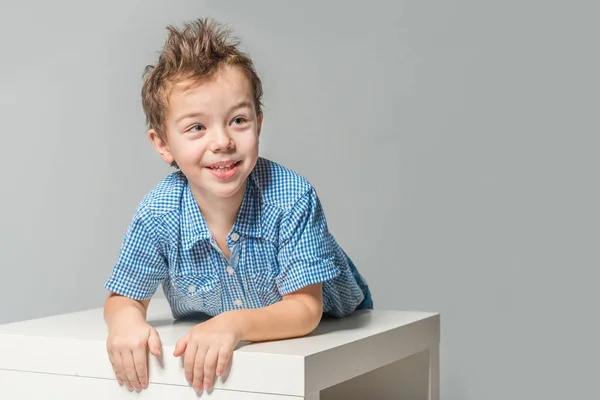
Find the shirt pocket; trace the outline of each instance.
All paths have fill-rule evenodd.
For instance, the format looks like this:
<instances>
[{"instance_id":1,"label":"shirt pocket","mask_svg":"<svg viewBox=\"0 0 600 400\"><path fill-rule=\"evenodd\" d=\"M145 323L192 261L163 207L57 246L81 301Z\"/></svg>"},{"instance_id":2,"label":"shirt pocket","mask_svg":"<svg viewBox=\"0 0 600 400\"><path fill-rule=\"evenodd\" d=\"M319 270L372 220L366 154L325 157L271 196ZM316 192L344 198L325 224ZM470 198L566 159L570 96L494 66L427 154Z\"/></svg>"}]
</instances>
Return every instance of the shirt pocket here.
<instances>
[{"instance_id":1,"label":"shirt pocket","mask_svg":"<svg viewBox=\"0 0 600 400\"><path fill-rule=\"evenodd\" d=\"M180 303L184 304L191 309L211 315L215 315L221 312L222 308L222 288L219 276L210 274L192 274L188 275L177 275L172 277L176 296Z\"/></svg>"},{"instance_id":2,"label":"shirt pocket","mask_svg":"<svg viewBox=\"0 0 600 400\"><path fill-rule=\"evenodd\" d=\"M251 279L252 285L258 298L264 307L271 305L278 302L282 299L276 284L276 268L270 265L253 268L251 272Z\"/></svg>"}]
</instances>

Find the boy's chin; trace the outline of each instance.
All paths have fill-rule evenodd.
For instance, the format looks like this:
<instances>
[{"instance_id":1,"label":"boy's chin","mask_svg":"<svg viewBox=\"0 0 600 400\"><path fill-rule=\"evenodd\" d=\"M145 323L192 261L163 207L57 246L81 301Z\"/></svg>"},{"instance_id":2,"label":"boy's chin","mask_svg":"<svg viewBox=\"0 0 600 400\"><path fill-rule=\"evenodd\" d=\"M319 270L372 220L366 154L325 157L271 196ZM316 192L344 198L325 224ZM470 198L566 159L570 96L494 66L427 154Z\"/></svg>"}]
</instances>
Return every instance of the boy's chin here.
<instances>
[{"instance_id":1,"label":"boy's chin","mask_svg":"<svg viewBox=\"0 0 600 400\"><path fill-rule=\"evenodd\" d=\"M240 192L241 188L237 188L237 190L226 190L228 191L221 190L219 191L211 190L212 194L217 197L222 198L224 199L229 198L234 196Z\"/></svg>"},{"instance_id":2,"label":"boy's chin","mask_svg":"<svg viewBox=\"0 0 600 400\"><path fill-rule=\"evenodd\" d=\"M236 181L223 185L210 185L210 187L205 187L205 190L209 191L212 195L224 199L232 197L240 193L243 189L243 182Z\"/></svg>"}]
</instances>

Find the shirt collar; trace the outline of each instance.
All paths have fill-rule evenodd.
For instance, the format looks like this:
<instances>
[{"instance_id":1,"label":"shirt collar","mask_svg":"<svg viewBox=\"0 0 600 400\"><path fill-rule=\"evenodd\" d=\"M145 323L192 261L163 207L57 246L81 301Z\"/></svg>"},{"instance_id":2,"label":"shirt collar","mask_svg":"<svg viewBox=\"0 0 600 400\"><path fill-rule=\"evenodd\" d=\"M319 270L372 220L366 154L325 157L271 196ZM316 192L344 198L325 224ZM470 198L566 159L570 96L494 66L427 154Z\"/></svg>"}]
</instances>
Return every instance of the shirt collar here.
<instances>
[{"instance_id":1,"label":"shirt collar","mask_svg":"<svg viewBox=\"0 0 600 400\"><path fill-rule=\"evenodd\" d=\"M242 236L260 237L261 231L260 226L261 218L261 202L259 186L253 171L248 177L244 196L231 232L235 232ZM209 240L211 237L211 232L196 202L188 182L185 186L183 193L182 204L183 208L182 213L182 229L181 234L182 244L187 248L192 247L194 243L200 240Z\"/></svg>"},{"instance_id":2,"label":"shirt collar","mask_svg":"<svg viewBox=\"0 0 600 400\"><path fill-rule=\"evenodd\" d=\"M232 231L244 236L261 237L261 232L260 226L261 220L261 200L260 193L261 193L257 184L255 175L252 171L248 178L244 198L233 226Z\"/></svg>"},{"instance_id":3,"label":"shirt collar","mask_svg":"<svg viewBox=\"0 0 600 400\"><path fill-rule=\"evenodd\" d=\"M187 182L184 188L182 202L182 224L181 237L183 245L187 247L191 247L196 242L203 239L209 239L211 234L207 224L196 202L190 187L189 182Z\"/></svg>"}]
</instances>

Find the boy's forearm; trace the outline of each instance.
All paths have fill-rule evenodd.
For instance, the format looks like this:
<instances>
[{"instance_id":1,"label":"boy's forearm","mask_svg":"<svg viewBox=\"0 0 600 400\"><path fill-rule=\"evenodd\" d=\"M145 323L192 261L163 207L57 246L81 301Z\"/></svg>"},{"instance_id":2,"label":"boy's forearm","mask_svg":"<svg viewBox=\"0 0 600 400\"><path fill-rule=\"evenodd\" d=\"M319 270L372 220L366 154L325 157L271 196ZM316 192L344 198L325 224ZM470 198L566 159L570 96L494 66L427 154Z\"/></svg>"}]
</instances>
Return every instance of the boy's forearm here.
<instances>
[{"instance_id":1,"label":"boy's forearm","mask_svg":"<svg viewBox=\"0 0 600 400\"><path fill-rule=\"evenodd\" d=\"M104 318L109 328L116 317L120 318L125 317L128 319L133 320L138 319L142 321L146 321L146 314L147 306L145 306L141 303L133 299L118 295L112 294L114 295L109 296L105 302L104 309Z\"/></svg>"},{"instance_id":2,"label":"boy's forearm","mask_svg":"<svg viewBox=\"0 0 600 400\"><path fill-rule=\"evenodd\" d=\"M242 341L262 341L283 339L303 336L312 332L320 322L322 314L322 309L317 310L313 307L308 306L305 302L299 299L285 299L277 303L267 307L258 309L251 309L230 311L241 329Z\"/></svg>"}]
</instances>

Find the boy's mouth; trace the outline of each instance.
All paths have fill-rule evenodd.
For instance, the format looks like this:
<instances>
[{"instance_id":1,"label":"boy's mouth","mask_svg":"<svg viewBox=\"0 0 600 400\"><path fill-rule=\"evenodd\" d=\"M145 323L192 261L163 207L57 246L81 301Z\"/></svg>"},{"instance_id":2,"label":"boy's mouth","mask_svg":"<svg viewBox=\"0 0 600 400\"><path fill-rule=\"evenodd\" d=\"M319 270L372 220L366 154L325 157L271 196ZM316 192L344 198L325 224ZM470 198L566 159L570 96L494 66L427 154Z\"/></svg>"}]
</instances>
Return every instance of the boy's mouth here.
<instances>
[{"instance_id":1,"label":"boy's mouth","mask_svg":"<svg viewBox=\"0 0 600 400\"><path fill-rule=\"evenodd\" d=\"M230 160L230 161L219 162L208 166L206 167L208 168L215 171L220 172L225 172L230 170L234 168L239 165L242 161L234 161Z\"/></svg>"}]
</instances>

